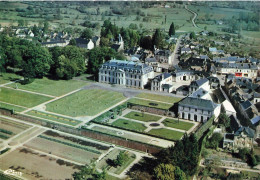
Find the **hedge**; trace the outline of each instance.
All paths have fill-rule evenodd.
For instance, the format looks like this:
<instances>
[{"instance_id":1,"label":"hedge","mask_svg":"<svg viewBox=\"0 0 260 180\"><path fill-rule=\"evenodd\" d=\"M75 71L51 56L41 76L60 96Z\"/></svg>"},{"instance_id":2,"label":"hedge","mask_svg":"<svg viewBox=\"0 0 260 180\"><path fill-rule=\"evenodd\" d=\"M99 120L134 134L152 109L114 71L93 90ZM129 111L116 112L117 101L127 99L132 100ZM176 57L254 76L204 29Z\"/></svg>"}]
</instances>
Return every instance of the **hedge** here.
<instances>
[{"instance_id":1,"label":"hedge","mask_svg":"<svg viewBox=\"0 0 260 180\"><path fill-rule=\"evenodd\" d=\"M3 140L10 138L8 136L0 134L0 139L5 139Z\"/></svg>"},{"instance_id":2,"label":"hedge","mask_svg":"<svg viewBox=\"0 0 260 180\"><path fill-rule=\"evenodd\" d=\"M201 126L195 133L196 136L199 140L203 135L212 125L214 121L215 117L214 114L210 119Z\"/></svg>"},{"instance_id":3,"label":"hedge","mask_svg":"<svg viewBox=\"0 0 260 180\"><path fill-rule=\"evenodd\" d=\"M3 129L0 128L0 132L11 135L13 134L13 132Z\"/></svg>"},{"instance_id":4,"label":"hedge","mask_svg":"<svg viewBox=\"0 0 260 180\"><path fill-rule=\"evenodd\" d=\"M3 154L9 150L11 149L9 148L7 148L5 149L1 151L0 150L0 155ZM1 179L1 178L0 177L0 179Z\"/></svg>"}]
</instances>

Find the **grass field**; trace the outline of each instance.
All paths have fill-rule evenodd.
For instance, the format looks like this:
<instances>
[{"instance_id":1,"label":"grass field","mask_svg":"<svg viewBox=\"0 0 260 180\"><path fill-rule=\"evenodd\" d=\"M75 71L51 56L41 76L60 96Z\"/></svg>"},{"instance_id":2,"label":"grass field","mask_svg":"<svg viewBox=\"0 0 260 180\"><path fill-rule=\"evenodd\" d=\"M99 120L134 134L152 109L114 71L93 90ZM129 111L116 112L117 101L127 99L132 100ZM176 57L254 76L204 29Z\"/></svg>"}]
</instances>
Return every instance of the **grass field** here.
<instances>
[{"instance_id":1,"label":"grass field","mask_svg":"<svg viewBox=\"0 0 260 180\"><path fill-rule=\"evenodd\" d=\"M33 107L47 101L51 99L51 98L45 96L33 94L16 90L5 88L1 88L0 95L0 101L9 103L26 107Z\"/></svg>"},{"instance_id":2,"label":"grass field","mask_svg":"<svg viewBox=\"0 0 260 180\"><path fill-rule=\"evenodd\" d=\"M75 119L70 119L59 116L53 115L51 114L38 111L33 110L26 113L27 114L38 117L46 119L51 121L58 122L65 124L74 126L79 124L80 122L81 124L81 121L73 120Z\"/></svg>"},{"instance_id":3,"label":"grass field","mask_svg":"<svg viewBox=\"0 0 260 180\"><path fill-rule=\"evenodd\" d=\"M45 78L41 79L35 79L32 83L25 85L17 84L18 88L21 89L36 92L51 95L56 96L60 96L64 94L68 93L72 91L80 88L88 84L86 82L71 80L65 81L67 80L52 80ZM9 86L14 88L17 86L14 84L9 85Z\"/></svg>"},{"instance_id":4,"label":"grass field","mask_svg":"<svg viewBox=\"0 0 260 180\"><path fill-rule=\"evenodd\" d=\"M182 98L168 96L164 96L155 94L145 93L141 93L136 96L138 99L138 97L146 99L159 101L163 102L172 103L179 102Z\"/></svg>"},{"instance_id":5,"label":"grass field","mask_svg":"<svg viewBox=\"0 0 260 180\"><path fill-rule=\"evenodd\" d=\"M0 78L0 84L4 84L10 82L11 80L23 78L21 76L11 73L1 73Z\"/></svg>"},{"instance_id":6,"label":"grass field","mask_svg":"<svg viewBox=\"0 0 260 180\"><path fill-rule=\"evenodd\" d=\"M25 110L26 108L19 107L17 106L4 103L0 102L0 108L3 108L16 111L17 112L21 112Z\"/></svg>"},{"instance_id":7,"label":"grass field","mask_svg":"<svg viewBox=\"0 0 260 180\"><path fill-rule=\"evenodd\" d=\"M79 116L93 116L114 105L125 99L125 97L120 93L112 91L109 91L97 89L91 89L87 90L82 90L60 99L51 103L47 104L47 109L45 110L49 111L74 117Z\"/></svg>"},{"instance_id":8,"label":"grass field","mask_svg":"<svg viewBox=\"0 0 260 180\"><path fill-rule=\"evenodd\" d=\"M113 126L120 127L131 130L135 131L142 132L148 127L144 126L144 124L136 122L131 121L124 119L119 119L115 121L112 124Z\"/></svg>"},{"instance_id":9,"label":"grass field","mask_svg":"<svg viewBox=\"0 0 260 180\"><path fill-rule=\"evenodd\" d=\"M170 119L168 118L166 119L162 122L165 126L174 128L183 130L187 131L195 125L193 123L180 121L179 120L179 123L177 119Z\"/></svg>"},{"instance_id":10,"label":"grass field","mask_svg":"<svg viewBox=\"0 0 260 180\"><path fill-rule=\"evenodd\" d=\"M150 107L162 109L167 110L174 104L169 104L157 102L153 101L145 100L134 98L133 98L128 101L128 102L141 105Z\"/></svg>"},{"instance_id":11,"label":"grass field","mask_svg":"<svg viewBox=\"0 0 260 180\"><path fill-rule=\"evenodd\" d=\"M184 133L182 132L172 130L166 129L160 128L162 129L153 129L148 132L149 134L154 135L156 136L165 138L170 139L175 141L180 140Z\"/></svg>"},{"instance_id":12,"label":"grass field","mask_svg":"<svg viewBox=\"0 0 260 180\"><path fill-rule=\"evenodd\" d=\"M133 119L138 120L146 122L153 121L157 121L162 118L159 116L152 115L144 113L132 111L133 112L130 112L123 117L125 117L131 119Z\"/></svg>"}]
</instances>

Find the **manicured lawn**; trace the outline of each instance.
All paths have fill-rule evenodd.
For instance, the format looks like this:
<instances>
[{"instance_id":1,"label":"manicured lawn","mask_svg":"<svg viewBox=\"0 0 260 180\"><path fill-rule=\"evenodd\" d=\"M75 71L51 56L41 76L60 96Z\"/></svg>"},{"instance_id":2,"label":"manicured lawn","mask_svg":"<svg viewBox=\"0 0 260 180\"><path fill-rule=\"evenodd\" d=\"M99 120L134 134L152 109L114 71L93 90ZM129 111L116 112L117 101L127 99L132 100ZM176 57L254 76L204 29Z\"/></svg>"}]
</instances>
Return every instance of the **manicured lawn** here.
<instances>
[{"instance_id":1,"label":"manicured lawn","mask_svg":"<svg viewBox=\"0 0 260 180\"><path fill-rule=\"evenodd\" d=\"M50 97L43 96L20 91L18 90L3 88L2 86L0 93L0 101L9 103L26 107L33 107L40 104L45 102L51 99Z\"/></svg>"},{"instance_id":2,"label":"manicured lawn","mask_svg":"<svg viewBox=\"0 0 260 180\"><path fill-rule=\"evenodd\" d=\"M13 73L1 73L0 78L0 84L4 84L10 82L11 80L18 79L22 78L22 77Z\"/></svg>"},{"instance_id":3,"label":"manicured lawn","mask_svg":"<svg viewBox=\"0 0 260 180\"><path fill-rule=\"evenodd\" d=\"M135 112L133 111L131 112L130 112L123 117L125 117L131 119L133 119L147 122L152 121L157 121L162 118L159 116L152 115L144 113L139 112Z\"/></svg>"},{"instance_id":4,"label":"manicured lawn","mask_svg":"<svg viewBox=\"0 0 260 180\"><path fill-rule=\"evenodd\" d=\"M67 80L52 80L45 78L41 79L35 79L32 83L25 85L17 84L18 88L21 89L36 92L51 95L56 96L60 96L64 94L68 93L72 91L80 88L88 84L86 82L71 80L65 81ZM11 84L10 87L16 87L15 84Z\"/></svg>"},{"instance_id":5,"label":"manicured lawn","mask_svg":"<svg viewBox=\"0 0 260 180\"><path fill-rule=\"evenodd\" d=\"M129 120L123 119L119 119L115 121L112 124L113 126L120 127L131 130L135 131L142 132L147 128L144 124L136 122L131 121Z\"/></svg>"},{"instance_id":6,"label":"manicured lawn","mask_svg":"<svg viewBox=\"0 0 260 180\"><path fill-rule=\"evenodd\" d=\"M165 126L179 129L187 131L191 128L192 128L194 124L193 123L180 121L179 120L179 123L177 119L170 119L168 118L166 119L162 122Z\"/></svg>"},{"instance_id":7,"label":"manicured lawn","mask_svg":"<svg viewBox=\"0 0 260 180\"><path fill-rule=\"evenodd\" d=\"M152 107L160 109L168 110L173 104L167 104L153 101L145 100L134 98L133 98L128 101L128 102L141 105L145 106Z\"/></svg>"},{"instance_id":8,"label":"manicured lawn","mask_svg":"<svg viewBox=\"0 0 260 180\"><path fill-rule=\"evenodd\" d=\"M8 104L2 103L0 101L0 107L3 108L11 110L15 110L17 112L21 112L25 110L25 108L20 107Z\"/></svg>"},{"instance_id":9,"label":"manicured lawn","mask_svg":"<svg viewBox=\"0 0 260 180\"><path fill-rule=\"evenodd\" d=\"M38 111L33 110L26 113L27 114L38 117L43 118L48 120L62 123L74 126L79 124L80 123L82 122L80 121L79 121L72 119L65 118L63 117L50 114Z\"/></svg>"},{"instance_id":10,"label":"manicured lawn","mask_svg":"<svg viewBox=\"0 0 260 180\"><path fill-rule=\"evenodd\" d=\"M147 99L152 100L160 101L170 103L174 103L180 101L182 98L167 96L160 95L147 93L141 93L136 96L138 99L138 97Z\"/></svg>"},{"instance_id":11,"label":"manicured lawn","mask_svg":"<svg viewBox=\"0 0 260 180\"><path fill-rule=\"evenodd\" d=\"M88 90L82 90L65 97L51 103L47 104L47 111L53 112L70 116L74 117L79 116L91 116L95 115L116 104L125 99L125 98L122 93L97 89L90 89Z\"/></svg>"},{"instance_id":12,"label":"manicured lawn","mask_svg":"<svg viewBox=\"0 0 260 180\"><path fill-rule=\"evenodd\" d=\"M180 140L184 133L182 132L172 130L166 129L160 128L162 129L153 129L148 132L149 134L154 135L156 136L165 138L170 139L175 141Z\"/></svg>"}]
</instances>

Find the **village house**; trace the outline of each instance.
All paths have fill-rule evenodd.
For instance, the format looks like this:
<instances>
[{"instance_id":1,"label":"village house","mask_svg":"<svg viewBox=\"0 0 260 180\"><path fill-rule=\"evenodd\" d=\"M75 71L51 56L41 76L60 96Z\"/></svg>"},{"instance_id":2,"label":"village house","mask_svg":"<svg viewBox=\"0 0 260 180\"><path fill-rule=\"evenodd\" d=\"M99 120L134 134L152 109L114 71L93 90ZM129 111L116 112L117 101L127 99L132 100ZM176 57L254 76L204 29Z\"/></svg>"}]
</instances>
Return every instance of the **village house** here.
<instances>
[{"instance_id":1,"label":"village house","mask_svg":"<svg viewBox=\"0 0 260 180\"><path fill-rule=\"evenodd\" d=\"M111 48L115 50L117 52L124 51L124 42L122 37L119 33L118 40L119 41L116 41L113 45L112 43Z\"/></svg>"},{"instance_id":2,"label":"village house","mask_svg":"<svg viewBox=\"0 0 260 180\"><path fill-rule=\"evenodd\" d=\"M142 63L124 60L111 60L106 62L102 65L101 66L99 70L99 82L104 83L123 85L129 87L144 89L144 87L148 82L148 80L154 78L154 72L152 67Z\"/></svg>"},{"instance_id":3,"label":"village house","mask_svg":"<svg viewBox=\"0 0 260 180\"><path fill-rule=\"evenodd\" d=\"M202 78L204 79L195 80L197 81L192 81L189 88L189 93L191 94L195 92L196 91L201 88L207 91L208 91L210 90L209 81L207 78Z\"/></svg>"},{"instance_id":4,"label":"village house","mask_svg":"<svg viewBox=\"0 0 260 180\"><path fill-rule=\"evenodd\" d=\"M172 83L172 75L169 73L163 73L157 76L153 79L152 78L151 85L151 90L154 91L159 91L168 92L168 93L172 92L173 88Z\"/></svg>"},{"instance_id":5,"label":"village house","mask_svg":"<svg viewBox=\"0 0 260 180\"><path fill-rule=\"evenodd\" d=\"M89 50L93 49L95 46L92 40L90 39L76 38L75 37L76 45L81 48L85 48Z\"/></svg>"},{"instance_id":6,"label":"village house","mask_svg":"<svg viewBox=\"0 0 260 180\"><path fill-rule=\"evenodd\" d=\"M255 78L257 77L257 73L259 68L254 64L248 63L230 63L228 64L221 64L218 68L217 66L218 73L223 75L228 74L233 74L237 77Z\"/></svg>"},{"instance_id":7,"label":"village house","mask_svg":"<svg viewBox=\"0 0 260 180\"><path fill-rule=\"evenodd\" d=\"M177 70L173 73L172 74L173 78L173 82L191 81L195 80L199 77L198 76L195 72L196 71L190 70L183 70L179 69L181 70Z\"/></svg>"},{"instance_id":8,"label":"village house","mask_svg":"<svg viewBox=\"0 0 260 180\"><path fill-rule=\"evenodd\" d=\"M172 63L172 52L169 50L157 50L153 53L155 54L155 59L160 63L165 63L171 65Z\"/></svg>"},{"instance_id":9,"label":"village house","mask_svg":"<svg viewBox=\"0 0 260 180\"><path fill-rule=\"evenodd\" d=\"M181 54L186 54L184 53L188 54L192 52L190 48L181 48Z\"/></svg>"}]
</instances>

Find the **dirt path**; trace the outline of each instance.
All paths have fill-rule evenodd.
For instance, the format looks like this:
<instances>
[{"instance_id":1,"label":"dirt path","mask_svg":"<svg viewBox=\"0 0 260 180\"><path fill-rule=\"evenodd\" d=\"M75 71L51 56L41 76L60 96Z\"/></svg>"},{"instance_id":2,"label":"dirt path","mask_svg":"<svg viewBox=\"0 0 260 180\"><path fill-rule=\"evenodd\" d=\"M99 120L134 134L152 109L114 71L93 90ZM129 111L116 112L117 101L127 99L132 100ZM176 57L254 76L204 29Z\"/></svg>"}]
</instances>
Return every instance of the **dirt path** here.
<instances>
[{"instance_id":1,"label":"dirt path","mask_svg":"<svg viewBox=\"0 0 260 180\"><path fill-rule=\"evenodd\" d=\"M197 13L187 8L187 5L185 5L185 9L191 13L195 15L194 16L192 19L192 23L194 27L199 28L196 24L195 21L198 15Z\"/></svg>"}]
</instances>

